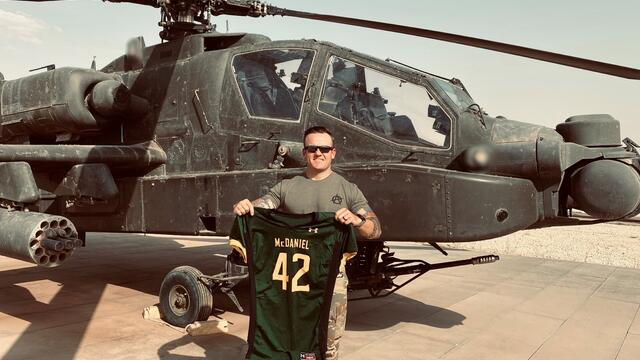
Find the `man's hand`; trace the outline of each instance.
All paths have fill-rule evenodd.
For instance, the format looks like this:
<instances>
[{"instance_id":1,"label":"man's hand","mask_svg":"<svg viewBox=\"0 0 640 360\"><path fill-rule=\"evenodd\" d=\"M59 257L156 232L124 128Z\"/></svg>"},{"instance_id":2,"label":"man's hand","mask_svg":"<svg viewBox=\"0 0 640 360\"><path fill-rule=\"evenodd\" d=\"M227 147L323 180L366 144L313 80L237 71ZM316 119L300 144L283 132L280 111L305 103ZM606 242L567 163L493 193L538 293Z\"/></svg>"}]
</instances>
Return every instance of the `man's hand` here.
<instances>
[{"instance_id":1,"label":"man's hand","mask_svg":"<svg viewBox=\"0 0 640 360\"><path fill-rule=\"evenodd\" d=\"M247 199L243 199L237 203L233 206L233 211L236 215L240 216L244 215L248 213L252 216L254 215L254 207L251 201Z\"/></svg>"},{"instance_id":2,"label":"man's hand","mask_svg":"<svg viewBox=\"0 0 640 360\"><path fill-rule=\"evenodd\" d=\"M372 240L379 239L381 235L381 228L379 220L373 211L366 212L363 208L359 211L365 218L364 224L361 218L356 215L346 208L341 208L336 213L335 219L346 225L352 224L356 229L360 236Z\"/></svg>"},{"instance_id":3,"label":"man's hand","mask_svg":"<svg viewBox=\"0 0 640 360\"><path fill-rule=\"evenodd\" d=\"M358 225L362 222L361 218L354 214L349 210L346 208L340 208L336 213L335 218L341 223L347 225Z\"/></svg>"}]
</instances>

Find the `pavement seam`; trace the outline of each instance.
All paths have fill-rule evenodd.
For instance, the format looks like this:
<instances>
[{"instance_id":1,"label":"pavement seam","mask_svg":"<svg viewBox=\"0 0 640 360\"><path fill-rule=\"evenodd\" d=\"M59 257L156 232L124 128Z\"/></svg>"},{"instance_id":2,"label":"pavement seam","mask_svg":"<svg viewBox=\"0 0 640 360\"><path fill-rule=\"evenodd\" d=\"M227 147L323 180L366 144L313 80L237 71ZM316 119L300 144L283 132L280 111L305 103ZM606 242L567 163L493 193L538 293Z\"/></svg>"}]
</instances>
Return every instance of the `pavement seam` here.
<instances>
[{"instance_id":1,"label":"pavement seam","mask_svg":"<svg viewBox=\"0 0 640 360\"><path fill-rule=\"evenodd\" d=\"M513 311L516 311L524 314L531 315L541 317L547 319L554 320L558 320L563 321L563 323L568 319L565 319L559 318L545 314L541 314L529 311L518 309L517 309Z\"/></svg>"},{"instance_id":2,"label":"pavement seam","mask_svg":"<svg viewBox=\"0 0 640 360\"><path fill-rule=\"evenodd\" d=\"M604 295L596 295L596 296L607 299L633 304L638 304L638 302L625 300L626 299L620 299L611 297ZM621 267L617 266L619 267L614 267L614 270L610 273L602 284L603 286L612 275L621 270L624 271L630 269L625 267ZM597 290L599 290L601 286L599 286L594 293L594 295ZM634 286L633 288L639 288L635 286Z\"/></svg>"},{"instance_id":3,"label":"pavement seam","mask_svg":"<svg viewBox=\"0 0 640 360\"><path fill-rule=\"evenodd\" d=\"M638 318L638 316L640 312L640 305L636 304L637 305L636 309L636 313L634 317L629 324L624 338L621 342L619 347L616 353L616 355L615 359L618 359L620 353L625 343L627 338L636 318Z\"/></svg>"},{"instance_id":4,"label":"pavement seam","mask_svg":"<svg viewBox=\"0 0 640 360\"><path fill-rule=\"evenodd\" d=\"M451 352L465 344L471 340L466 338L465 340L458 344L457 344L444 353L440 358L444 358ZM521 271L517 274L513 274L512 276L505 278L503 282L495 284L493 286L498 286L512 280L517 280L517 277L522 275L526 271ZM511 311L517 311L516 308L519 304L521 304L525 301L524 299L518 304L514 305ZM534 269L542 266L545 262L544 261L532 267ZM540 288L538 292L542 291L551 285L547 285L541 288ZM537 352L539 348L538 347L531 356ZM545 344L548 338L542 343ZM571 271L573 270L568 270L565 274ZM476 295L478 294L473 294Z\"/></svg>"},{"instance_id":5,"label":"pavement seam","mask_svg":"<svg viewBox=\"0 0 640 360\"><path fill-rule=\"evenodd\" d=\"M543 341L529 357L528 360L532 359L539 351L548 341L548 340L552 338L579 309L590 299L595 296L598 290L604 285L606 281L615 271L614 270L592 291L590 295L586 297L584 301L578 306L576 308L567 318L568 319L563 320L561 324Z\"/></svg>"},{"instance_id":6,"label":"pavement seam","mask_svg":"<svg viewBox=\"0 0 640 360\"><path fill-rule=\"evenodd\" d=\"M368 342L363 346L353 351L344 353L340 350L339 354L344 356L356 354L374 345L379 343L379 342L392 336L398 333L401 329L396 329L389 334L380 338L378 338Z\"/></svg>"},{"instance_id":7,"label":"pavement seam","mask_svg":"<svg viewBox=\"0 0 640 360\"><path fill-rule=\"evenodd\" d=\"M565 319L555 330L547 336L528 358L528 360L531 360L539 351L558 331L568 320L569 319Z\"/></svg>"}]
</instances>

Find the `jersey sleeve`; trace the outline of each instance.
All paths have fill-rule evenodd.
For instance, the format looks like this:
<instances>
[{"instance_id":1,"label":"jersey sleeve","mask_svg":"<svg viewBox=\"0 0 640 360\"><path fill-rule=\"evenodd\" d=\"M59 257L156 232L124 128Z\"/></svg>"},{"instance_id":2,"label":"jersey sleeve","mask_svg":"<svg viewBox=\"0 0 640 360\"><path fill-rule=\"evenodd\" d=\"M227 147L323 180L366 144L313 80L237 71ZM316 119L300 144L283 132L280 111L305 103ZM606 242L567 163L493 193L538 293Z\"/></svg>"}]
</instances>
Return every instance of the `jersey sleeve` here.
<instances>
[{"instance_id":1,"label":"jersey sleeve","mask_svg":"<svg viewBox=\"0 0 640 360\"><path fill-rule=\"evenodd\" d=\"M351 183L352 187L351 185L349 196L349 200L348 204L349 206L349 210L355 214L358 213L363 215L373 210L370 207L367 200L361 191L356 184Z\"/></svg>"},{"instance_id":2,"label":"jersey sleeve","mask_svg":"<svg viewBox=\"0 0 640 360\"><path fill-rule=\"evenodd\" d=\"M245 237L246 235L242 229L246 228L243 223L247 220L242 216L236 216L229 237L229 244L233 250L241 254L243 259L245 263L247 262L246 243Z\"/></svg>"},{"instance_id":3,"label":"jersey sleeve","mask_svg":"<svg viewBox=\"0 0 640 360\"><path fill-rule=\"evenodd\" d=\"M357 237L356 232L353 226L348 226L349 229L346 235L346 238L343 244L343 255L342 264L345 264L348 260L352 258L356 255L358 250L357 247Z\"/></svg>"}]
</instances>

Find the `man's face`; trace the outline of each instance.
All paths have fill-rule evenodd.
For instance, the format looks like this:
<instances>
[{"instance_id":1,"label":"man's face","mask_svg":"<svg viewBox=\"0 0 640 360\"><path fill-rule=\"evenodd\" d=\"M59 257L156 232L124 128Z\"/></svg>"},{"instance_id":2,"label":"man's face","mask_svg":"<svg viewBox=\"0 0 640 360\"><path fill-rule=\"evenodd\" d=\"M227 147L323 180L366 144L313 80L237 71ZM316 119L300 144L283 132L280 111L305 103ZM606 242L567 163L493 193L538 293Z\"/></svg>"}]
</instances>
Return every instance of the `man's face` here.
<instances>
[{"instance_id":1,"label":"man's face","mask_svg":"<svg viewBox=\"0 0 640 360\"><path fill-rule=\"evenodd\" d=\"M307 166L317 171L322 171L331 167L331 161L335 158L336 152L335 148L326 153L322 153L319 149L314 152L307 151L303 151L303 154L307 162ZM323 133L311 133L305 139L305 147L312 146L333 147L333 143L330 135Z\"/></svg>"}]
</instances>

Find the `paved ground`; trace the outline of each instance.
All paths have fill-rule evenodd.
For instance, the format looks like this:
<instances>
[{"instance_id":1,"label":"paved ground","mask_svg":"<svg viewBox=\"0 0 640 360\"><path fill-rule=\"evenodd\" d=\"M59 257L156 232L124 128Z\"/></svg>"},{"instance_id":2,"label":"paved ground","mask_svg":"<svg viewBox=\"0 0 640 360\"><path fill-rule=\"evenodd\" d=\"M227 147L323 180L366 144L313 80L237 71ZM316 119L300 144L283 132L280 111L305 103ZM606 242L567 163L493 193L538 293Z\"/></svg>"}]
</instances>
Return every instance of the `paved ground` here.
<instances>
[{"instance_id":1,"label":"paved ground","mask_svg":"<svg viewBox=\"0 0 640 360\"><path fill-rule=\"evenodd\" d=\"M622 221L616 221L605 223L599 223L576 210L573 215L584 221L585 225L561 226L520 231L501 237L484 241L447 244L443 245L456 248L484 252L495 252L499 254L504 254L584 262L640 269L640 216Z\"/></svg>"},{"instance_id":2,"label":"paved ground","mask_svg":"<svg viewBox=\"0 0 640 360\"><path fill-rule=\"evenodd\" d=\"M511 256L506 256L495 264L441 270L430 273L388 298L350 303L347 331L341 351L342 359L635 359L640 355L640 270L582 263ZM228 310L218 315L232 322L230 334L194 338L159 323L142 320L141 309L157 301L157 292L164 274L176 265L191 264L208 273L219 272L228 249L222 240L206 239L179 239L134 235L90 234L88 248L82 249L62 268L50 270L37 268L23 262L0 258L0 358L5 359L198 359L241 359L244 352L248 318L232 311L231 303L219 297L216 306ZM398 255L440 261L444 258L428 247L412 243L399 243L394 247ZM480 254L471 251L453 250L449 258L464 258ZM242 304L248 304L246 288L238 293Z\"/></svg>"}]
</instances>

